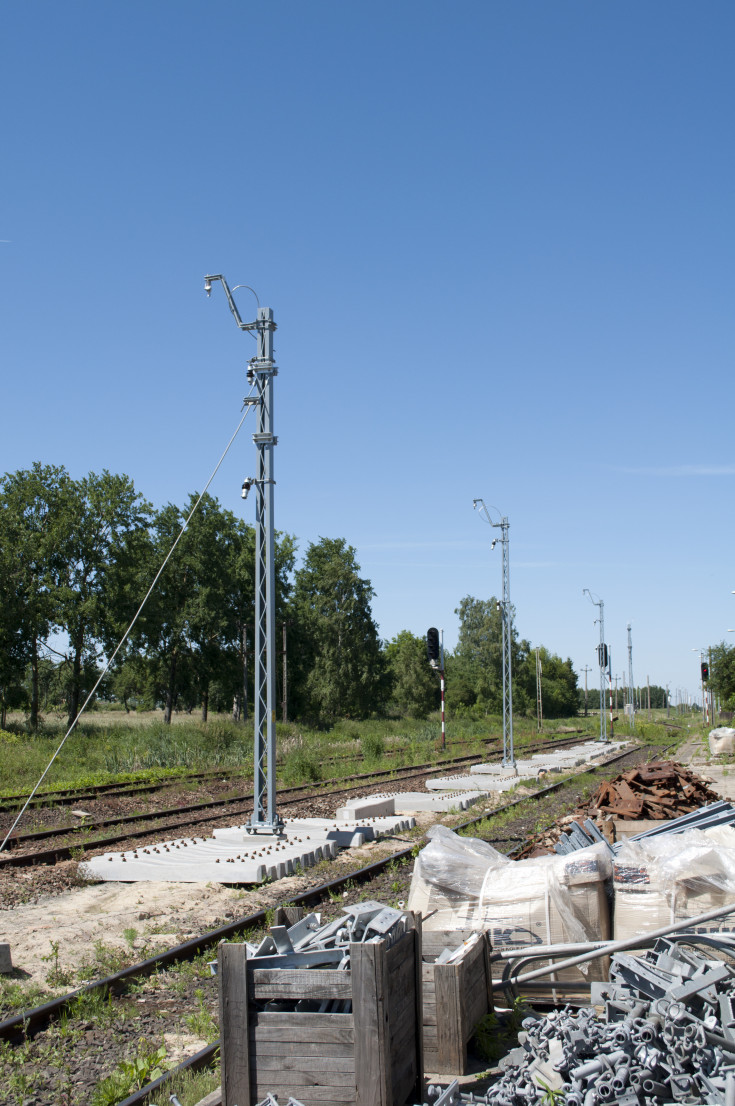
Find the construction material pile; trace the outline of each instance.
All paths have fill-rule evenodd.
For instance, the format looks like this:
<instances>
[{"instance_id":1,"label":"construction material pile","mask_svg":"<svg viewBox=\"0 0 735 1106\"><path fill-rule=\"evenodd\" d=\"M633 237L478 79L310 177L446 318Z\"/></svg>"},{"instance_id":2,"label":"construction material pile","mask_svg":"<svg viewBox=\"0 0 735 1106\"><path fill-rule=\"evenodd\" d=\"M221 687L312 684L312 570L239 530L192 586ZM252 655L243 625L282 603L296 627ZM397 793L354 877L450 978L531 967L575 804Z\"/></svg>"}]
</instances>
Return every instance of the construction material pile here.
<instances>
[{"instance_id":1,"label":"construction material pile","mask_svg":"<svg viewBox=\"0 0 735 1106\"><path fill-rule=\"evenodd\" d=\"M257 968L269 969L320 968L348 970L350 966L350 944L387 941L389 948L415 923L409 914L372 900L343 907L342 916L322 926L320 913L310 913L290 926L278 925L270 927L268 933L258 945L245 941L248 962L256 961ZM300 1012L351 1012L351 1002L322 1002L304 999L293 1003L266 1003L263 1009L293 1010ZM211 974L218 974L217 960L209 963Z\"/></svg>"},{"instance_id":2,"label":"construction material pile","mask_svg":"<svg viewBox=\"0 0 735 1106\"><path fill-rule=\"evenodd\" d=\"M688 768L674 761L654 762L625 771L613 780L603 782L594 796L589 806L589 814L610 814L619 819L641 819L662 820L693 812L703 805L715 801L718 797L705 782Z\"/></svg>"},{"instance_id":3,"label":"construction material pile","mask_svg":"<svg viewBox=\"0 0 735 1106\"><path fill-rule=\"evenodd\" d=\"M662 939L642 958L618 952L613 958L610 984L597 984L598 997L606 1006L602 1017L591 1006L574 1011L569 1006L541 1018L525 1018L519 1047L507 1055L501 1065L505 1074L482 1096L462 1094L456 1082L445 1089L430 1087L429 1106L456 1106L471 1102L488 1106L523 1106L560 1097L569 1106L610 1102L628 1106L677 1102L731 1105L735 1100L735 968L735 940L723 935L711 936L695 949L692 936L678 935L677 939ZM712 944L727 961L713 958Z\"/></svg>"}]
</instances>

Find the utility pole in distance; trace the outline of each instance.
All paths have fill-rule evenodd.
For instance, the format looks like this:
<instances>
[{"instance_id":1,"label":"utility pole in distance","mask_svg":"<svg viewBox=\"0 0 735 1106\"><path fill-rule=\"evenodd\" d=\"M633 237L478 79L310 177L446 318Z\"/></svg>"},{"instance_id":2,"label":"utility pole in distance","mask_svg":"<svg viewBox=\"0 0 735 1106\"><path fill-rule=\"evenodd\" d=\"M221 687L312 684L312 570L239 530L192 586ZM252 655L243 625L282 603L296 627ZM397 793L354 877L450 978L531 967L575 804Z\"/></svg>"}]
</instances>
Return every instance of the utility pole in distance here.
<instances>
[{"instance_id":1,"label":"utility pole in distance","mask_svg":"<svg viewBox=\"0 0 735 1106\"><path fill-rule=\"evenodd\" d=\"M590 666L586 666L580 670L584 672L585 678L585 703L584 716L587 717L588 715L588 693L587 676L588 672L592 670Z\"/></svg>"}]
</instances>

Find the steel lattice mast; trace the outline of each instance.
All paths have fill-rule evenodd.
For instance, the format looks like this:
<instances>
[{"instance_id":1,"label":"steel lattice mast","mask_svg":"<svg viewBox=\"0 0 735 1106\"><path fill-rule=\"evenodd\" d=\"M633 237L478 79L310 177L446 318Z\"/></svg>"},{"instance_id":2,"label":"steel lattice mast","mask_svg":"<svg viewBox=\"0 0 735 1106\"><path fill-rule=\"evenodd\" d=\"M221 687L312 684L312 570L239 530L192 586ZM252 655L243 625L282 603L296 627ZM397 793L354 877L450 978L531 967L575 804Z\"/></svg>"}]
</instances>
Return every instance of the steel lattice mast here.
<instances>
[{"instance_id":1,"label":"steel lattice mast","mask_svg":"<svg viewBox=\"0 0 735 1106\"><path fill-rule=\"evenodd\" d=\"M585 588L582 594L586 594L592 603L599 608L600 614L598 621L600 628L600 640L598 648L598 658L600 673L600 741L607 742L607 721L605 707L605 673L608 666L608 651L605 643L604 628L604 601L599 598L595 599L589 589Z\"/></svg>"},{"instance_id":2,"label":"steel lattice mast","mask_svg":"<svg viewBox=\"0 0 735 1106\"><path fill-rule=\"evenodd\" d=\"M499 539L502 545L502 599L499 605L502 623L502 690L503 712L503 765L515 766L513 732L512 681L512 627L513 615L510 597L509 566L509 519L502 515L500 523L493 523L483 499L475 499L472 504L492 527L501 529L501 538L492 541L491 550Z\"/></svg>"},{"instance_id":3,"label":"steel lattice mast","mask_svg":"<svg viewBox=\"0 0 735 1106\"><path fill-rule=\"evenodd\" d=\"M243 499L254 484L256 500L255 552L254 731L254 807L249 828L251 832L278 833L283 825L276 811L276 681L275 604L274 449L275 445L273 405L274 378L278 371L273 359L273 334L276 328L271 307L258 307L256 322L243 323L225 278L221 274L205 277L205 289L209 295L212 280L221 280L232 313L240 329L254 331L258 346L257 355L248 361L247 377L256 392L245 400L257 407L257 429L253 439L257 451L256 476L243 481Z\"/></svg>"}]
</instances>

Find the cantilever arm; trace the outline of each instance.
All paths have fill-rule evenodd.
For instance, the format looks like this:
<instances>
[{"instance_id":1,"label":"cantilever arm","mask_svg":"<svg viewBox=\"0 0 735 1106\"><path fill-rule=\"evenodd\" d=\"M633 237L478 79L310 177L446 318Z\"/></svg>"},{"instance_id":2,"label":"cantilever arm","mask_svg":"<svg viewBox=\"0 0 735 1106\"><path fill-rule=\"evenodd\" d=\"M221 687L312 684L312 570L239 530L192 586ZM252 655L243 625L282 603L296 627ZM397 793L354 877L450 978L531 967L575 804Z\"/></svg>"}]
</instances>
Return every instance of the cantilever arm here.
<instances>
[{"instance_id":1,"label":"cantilever arm","mask_svg":"<svg viewBox=\"0 0 735 1106\"><path fill-rule=\"evenodd\" d=\"M220 274L205 276L205 289L209 293L211 290L211 282L217 280L221 282L223 286L231 312L239 328L248 331L258 329L258 323L243 323L233 297L229 286L224 276Z\"/></svg>"}]
</instances>

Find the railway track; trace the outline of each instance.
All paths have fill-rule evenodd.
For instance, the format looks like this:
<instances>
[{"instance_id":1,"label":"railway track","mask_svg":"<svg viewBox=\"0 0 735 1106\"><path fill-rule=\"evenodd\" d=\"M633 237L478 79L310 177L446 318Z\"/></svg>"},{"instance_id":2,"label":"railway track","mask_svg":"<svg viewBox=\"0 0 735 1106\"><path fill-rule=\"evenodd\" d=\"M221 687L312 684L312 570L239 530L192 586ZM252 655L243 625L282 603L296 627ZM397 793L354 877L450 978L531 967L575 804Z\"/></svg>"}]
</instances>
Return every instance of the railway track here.
<instances>
[{"instance_id":1,"label":"railway track","mask_svg":"<svg viewBox=\"0 0 735 1106\"><path fill-rule=\"evenodd\" d=\"M249 792L242 795L145 813L118 816L76 826L53 827L12 836L8 842L8 852L0 854L0 870L31 866L35 864L51 864L74 858L81 848L88 854L130 841L173 832L179 837L183 831L221 820L225 815L244 816L251 814L253 794ZM398 783L422 779L438 771L471 764L487 758L487 751L443 760L439 763L432 761L396 768L385 769L327 780L318 785L279 788L279 806L295 806L317 796L338 796L351 794L386 779ZM537 742L527 746L524 752L557 749L578 741L578 736L552 741ZM89 833L124 826L132 827L122 832L90 839ZM54 840L65 842L50 848L35 848L39 843ZM345 783L353 784L346 787L337 785Z\"/></svg>"},{"instance_id":2,"label":"railway track","mask_svg":"<svg viewBox=\"0 0 735 1106\"><path fill-rule=\"evenodd\" d=\"M51 1021L62 1016L81 998L100 991L113 995L131 981L157 973L176 963L194 959L215 948L220 941L230 939L244 931L266 926L267 910L258 910L221 927L207 932L111 975L98 979L39 1006L24 1011L0 1022L0 1040L18 1041L37 1032ZM289 898L290 904L312 907L349 888L368 883L393 866L409 861L414 853L414 846L394 853L374 863L343 874L339 878L319 885ZM640 762L652 748L637 746L561 779L521 799L517 799L455 825L454 829L466 829L530 801L537 801L573 785L578 777L589 772L601 772L626 760ZM215 1045L205 1051L211 1060ZM505 837L496 842L502 844L509 839ZM201 1064L208 1062L202 1054Z\"/></svg>"},{"instance_id":3,"label":"railway track","mask_svg":"<svg viewBox=\"0 0 735 1106\"><path fill-rule=\"evenodd\" d=\"M28 808L67 806L101 798L133 797L194 782L220 779L235 771L234 767L228 767L152 778L144 781L134 781L123 784L111 782L90 787L51 789L37 793ZM16 812L27 799L27 793L15 793L0 796L0 814ZM474 738L476 739L448 741L446 748L463 747L483 741L487 742L486 752L499 751L502 747L502 740L493 738ZM357 749L354 753L324 758L322 764L336 764L365 759ZM556 746L578 742L579 736L589 733L590 738L595 736L591 731L575 730L571 735L553 739ZM387 750L383 755L384 760L401 755L401 749ZM548 747L552 739L547 738L545 742L538 742L538 748Z\"/></svg>"}]
</instances>

